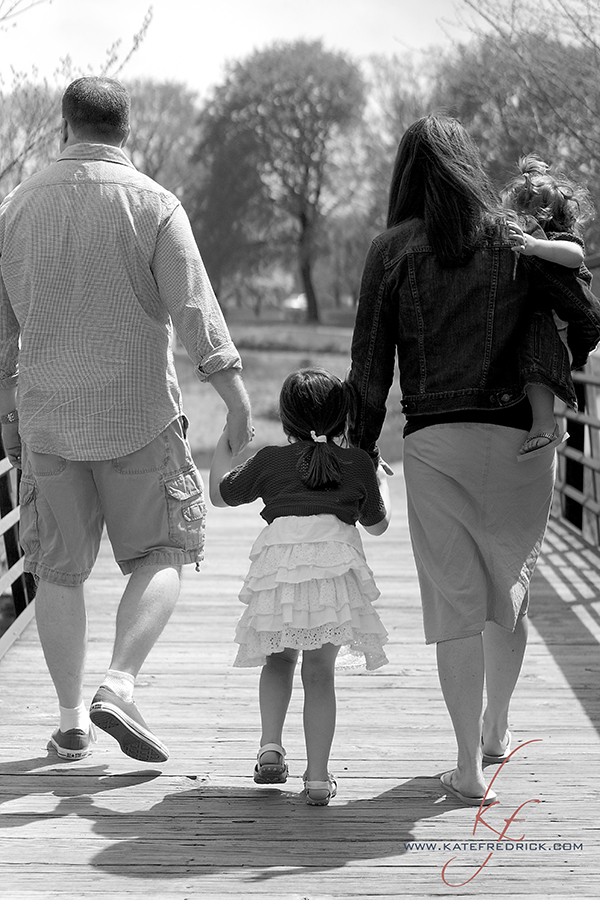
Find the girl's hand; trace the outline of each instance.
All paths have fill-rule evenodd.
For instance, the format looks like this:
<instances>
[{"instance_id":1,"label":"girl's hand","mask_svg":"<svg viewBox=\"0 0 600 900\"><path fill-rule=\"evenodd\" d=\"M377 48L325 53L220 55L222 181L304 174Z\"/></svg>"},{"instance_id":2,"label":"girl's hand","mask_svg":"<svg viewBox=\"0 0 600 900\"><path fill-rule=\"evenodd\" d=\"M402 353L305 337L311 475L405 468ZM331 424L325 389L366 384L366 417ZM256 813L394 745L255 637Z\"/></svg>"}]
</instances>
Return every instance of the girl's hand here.
<instances>
[{"instance_id":1,"label":"girl's hand","mask_svg":"<svg viewBox=\"0 0 600 900\"><path fill-rule=\"evenodd\" d=\"M524 231L517 223L509 222L508 225L509 235L509 239L512 245L511 249L516 253L523 253L524 256L534 255L538 244L538 240Z\"/></svg>"}]
</instances>

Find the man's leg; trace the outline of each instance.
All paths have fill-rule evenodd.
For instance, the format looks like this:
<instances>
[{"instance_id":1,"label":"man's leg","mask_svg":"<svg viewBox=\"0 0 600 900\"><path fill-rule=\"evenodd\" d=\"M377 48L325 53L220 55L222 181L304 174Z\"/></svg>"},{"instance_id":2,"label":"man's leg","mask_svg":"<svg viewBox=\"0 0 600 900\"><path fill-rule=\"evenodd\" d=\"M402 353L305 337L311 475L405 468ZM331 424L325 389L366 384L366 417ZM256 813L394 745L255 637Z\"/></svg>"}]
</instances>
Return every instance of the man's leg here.
<instances>
[{"instance_id":1,"label":"man's leg","mask_svg":"<svg viewBox=\"0 0 600 900\"><path fill-rule=\"evenodd\" d=\"M181 579L181 566L144 565L131 573L117 612L115 641L110 668L119 671L129 673L135 679L143 663L168 622L180 593Z\"/></svg>"},{"instance_id":2,"label":"man's leg","mask_svg":"<svg viewBox=\"0 0 600 900\"><path fill-rule=\"evenodd\" d=\"M166 625L179 595L182 564L198 562L202 555L205 508L203 500L203 485L184 435L184 421L177 418L150 443L125 457L94 463L94 475L100 497L108 534L115 557L123 572L131 573L118 610L112 660L105 679L94 697L90 711L92 721L115 738L126 755L148 762L161 762L168 758L168 750L151 732L133 701L134 680L146 658Z\"/></svg>"},{"instance_id":3,"label":"man's leg","mask_svg":"<svg viewBox=\"0 0 600 900\"><path fill-rule=\"evenodd\" d=\"M133 758L149 762L161 762L168 759L169 752L165 745L152 733L133 701L134 681L142 665L167 623L179 596L181 579L181 567L161 564L137 567L130 576L117 612L116 633L110 669L92 701L90 715L93 722L117 740L123 752Z\"/></svg>"},{"instance_id":4,"label":"man's leg","mask_svg":"<svg viewBox=\"0 0 600 900\"><path fill-rule=\"evenodd\" d=\"M49 671L57 693L60 706L72 709L78 707L83 699L83 682L87 640L87 617L84 599L83 585L65 586L44 581L40 579L38 584L35 601L37 626L43 651Z\"/></svg>"},{"instance_id":5,"label":"man's leg","mask_svg":"<svg viewBox=\"0 0 600 900\"><path fill-rule=\"evenodd\" d=\"M41 643L48 668L58 696L60 717L59 727L52 734L49 744L62 759L76 760L87 756L95 739L94 731L90 727L90 718L83 700L83 682L87 643L87 619L83 585L65 586L39 580L36 597L36 620Z\"/></svg>"}]
</instances>

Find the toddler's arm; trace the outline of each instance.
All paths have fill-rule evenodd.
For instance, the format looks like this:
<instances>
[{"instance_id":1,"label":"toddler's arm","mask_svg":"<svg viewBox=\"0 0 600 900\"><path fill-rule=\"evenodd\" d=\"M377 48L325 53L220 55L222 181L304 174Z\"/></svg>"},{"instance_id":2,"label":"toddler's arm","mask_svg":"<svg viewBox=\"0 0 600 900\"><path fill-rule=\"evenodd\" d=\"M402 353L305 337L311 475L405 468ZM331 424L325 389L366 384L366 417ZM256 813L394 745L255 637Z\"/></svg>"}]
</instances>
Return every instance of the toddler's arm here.
<instances>
[{"instance_id":1,"label":"toddler's arm","mask_svg":"<svg viewBox=\"0 0 600 900\"><path fill-rule=\"evenodd\" d=\"M584 262L584 253L582 247L574 241L566 240L553 240L539 239L529 234L518 225L511 222L509 226L510 237L514 242L514 250L526 256L533 256L562 265L569 268L577 269Z\"/></svg>"},{"instance_id":2,"label":"toddler's arm","mask_svg":"<svg viewBox=\"0 0 600 900\"><path fill-rule=\"evenodd\" d=\"M214 453L210 469L209 478L209 494L212 504L217 507L227 507L228 505L222 498L220 490L220 483L225 474L231 470L233 457L228 438L228 432L226 428L222 433L217 443Z\"/></svg>"},{"instance_id":3,"label":"toddler's arm","mask_svg":"<svg viewBox=\"0 0 600 900\"><path fill-rule=\"evenodd\" d=\"M386 531L390 523L391 517L391 502L388 479L384 466L380 464L376 472L379 488L386 512L385 516L381 521L374 525L367 526L363 526L368 533L375 535L381 535Z\"/></svg>"}]
</instances>

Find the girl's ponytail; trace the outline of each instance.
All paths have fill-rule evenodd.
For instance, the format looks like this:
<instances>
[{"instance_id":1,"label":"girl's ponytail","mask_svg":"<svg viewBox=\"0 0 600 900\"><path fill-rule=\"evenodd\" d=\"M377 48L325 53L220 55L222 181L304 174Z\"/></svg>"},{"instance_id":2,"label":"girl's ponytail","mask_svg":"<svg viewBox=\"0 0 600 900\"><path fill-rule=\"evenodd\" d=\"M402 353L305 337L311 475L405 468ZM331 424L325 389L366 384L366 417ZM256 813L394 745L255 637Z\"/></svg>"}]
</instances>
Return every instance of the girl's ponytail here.
<instances>
[{"instance_id":1,"label":"girl's ponytail","mask_svg":"<svg viewBox=\"0 0 600 900\"><path fill-rule=\"evenodd\" d=\"M326 435L317 435L315 431L311 430L311 437L312 443L307 443L301 454L296 467L304 484L311 489L323 489L337 486L341 480L341 470L340 463L331 446Z\"/></svg>"},{"instance_id":2,"label":"girl's ponytail","mask_svg":"<svg viewBox=\"0 0 600 900\"><path fill-rule=\"evenodd\" d=\"M333 488L340 484L342 476L340 461L334 449L333 438L345 437L349 417L353 408L354 396L349 385L323 369L317 367L298 371L288 376L284 382L280 396L280 416L285 433L303 444L297 467L302 482L310 489L322 489Z\"/></svg>"}]
</instances>

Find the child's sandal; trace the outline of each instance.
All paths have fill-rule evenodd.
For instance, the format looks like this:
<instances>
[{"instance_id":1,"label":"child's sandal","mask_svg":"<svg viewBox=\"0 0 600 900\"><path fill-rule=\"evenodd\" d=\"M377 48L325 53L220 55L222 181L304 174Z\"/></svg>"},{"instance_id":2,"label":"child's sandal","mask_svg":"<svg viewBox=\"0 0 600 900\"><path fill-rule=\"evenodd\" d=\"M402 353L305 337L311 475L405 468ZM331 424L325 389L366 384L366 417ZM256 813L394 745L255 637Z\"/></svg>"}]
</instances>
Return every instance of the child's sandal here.
<instances>
[{"instance_id":1,"label":"child's sandal","mask_svg":"<svg viewBox=\"0 0 600 900\"><path fill-rule=\"evenodd\" d=\"M266 784L285 783L288 776L288 767L285 761L285 749L276 743L269 743L260 747L257 756L257 763L254 770L254 781L259 784ZM261 764L261 757L268 752L273 752L279 755L280 759L280 763Z\"/></svg>"},{"instance_id":2,"label":"child's sandal","mask_svg":"<svg viewBox=\"0 0 600 900\"><path fill-rule=\"evenodd\" d=\"M336 796L337 790L337 782L331 773L328 773L328 781L308 781L304 776L304 787L306 798L306 804L316 806L326 806L332 798Z\"/></svg>"}]
</instances>

